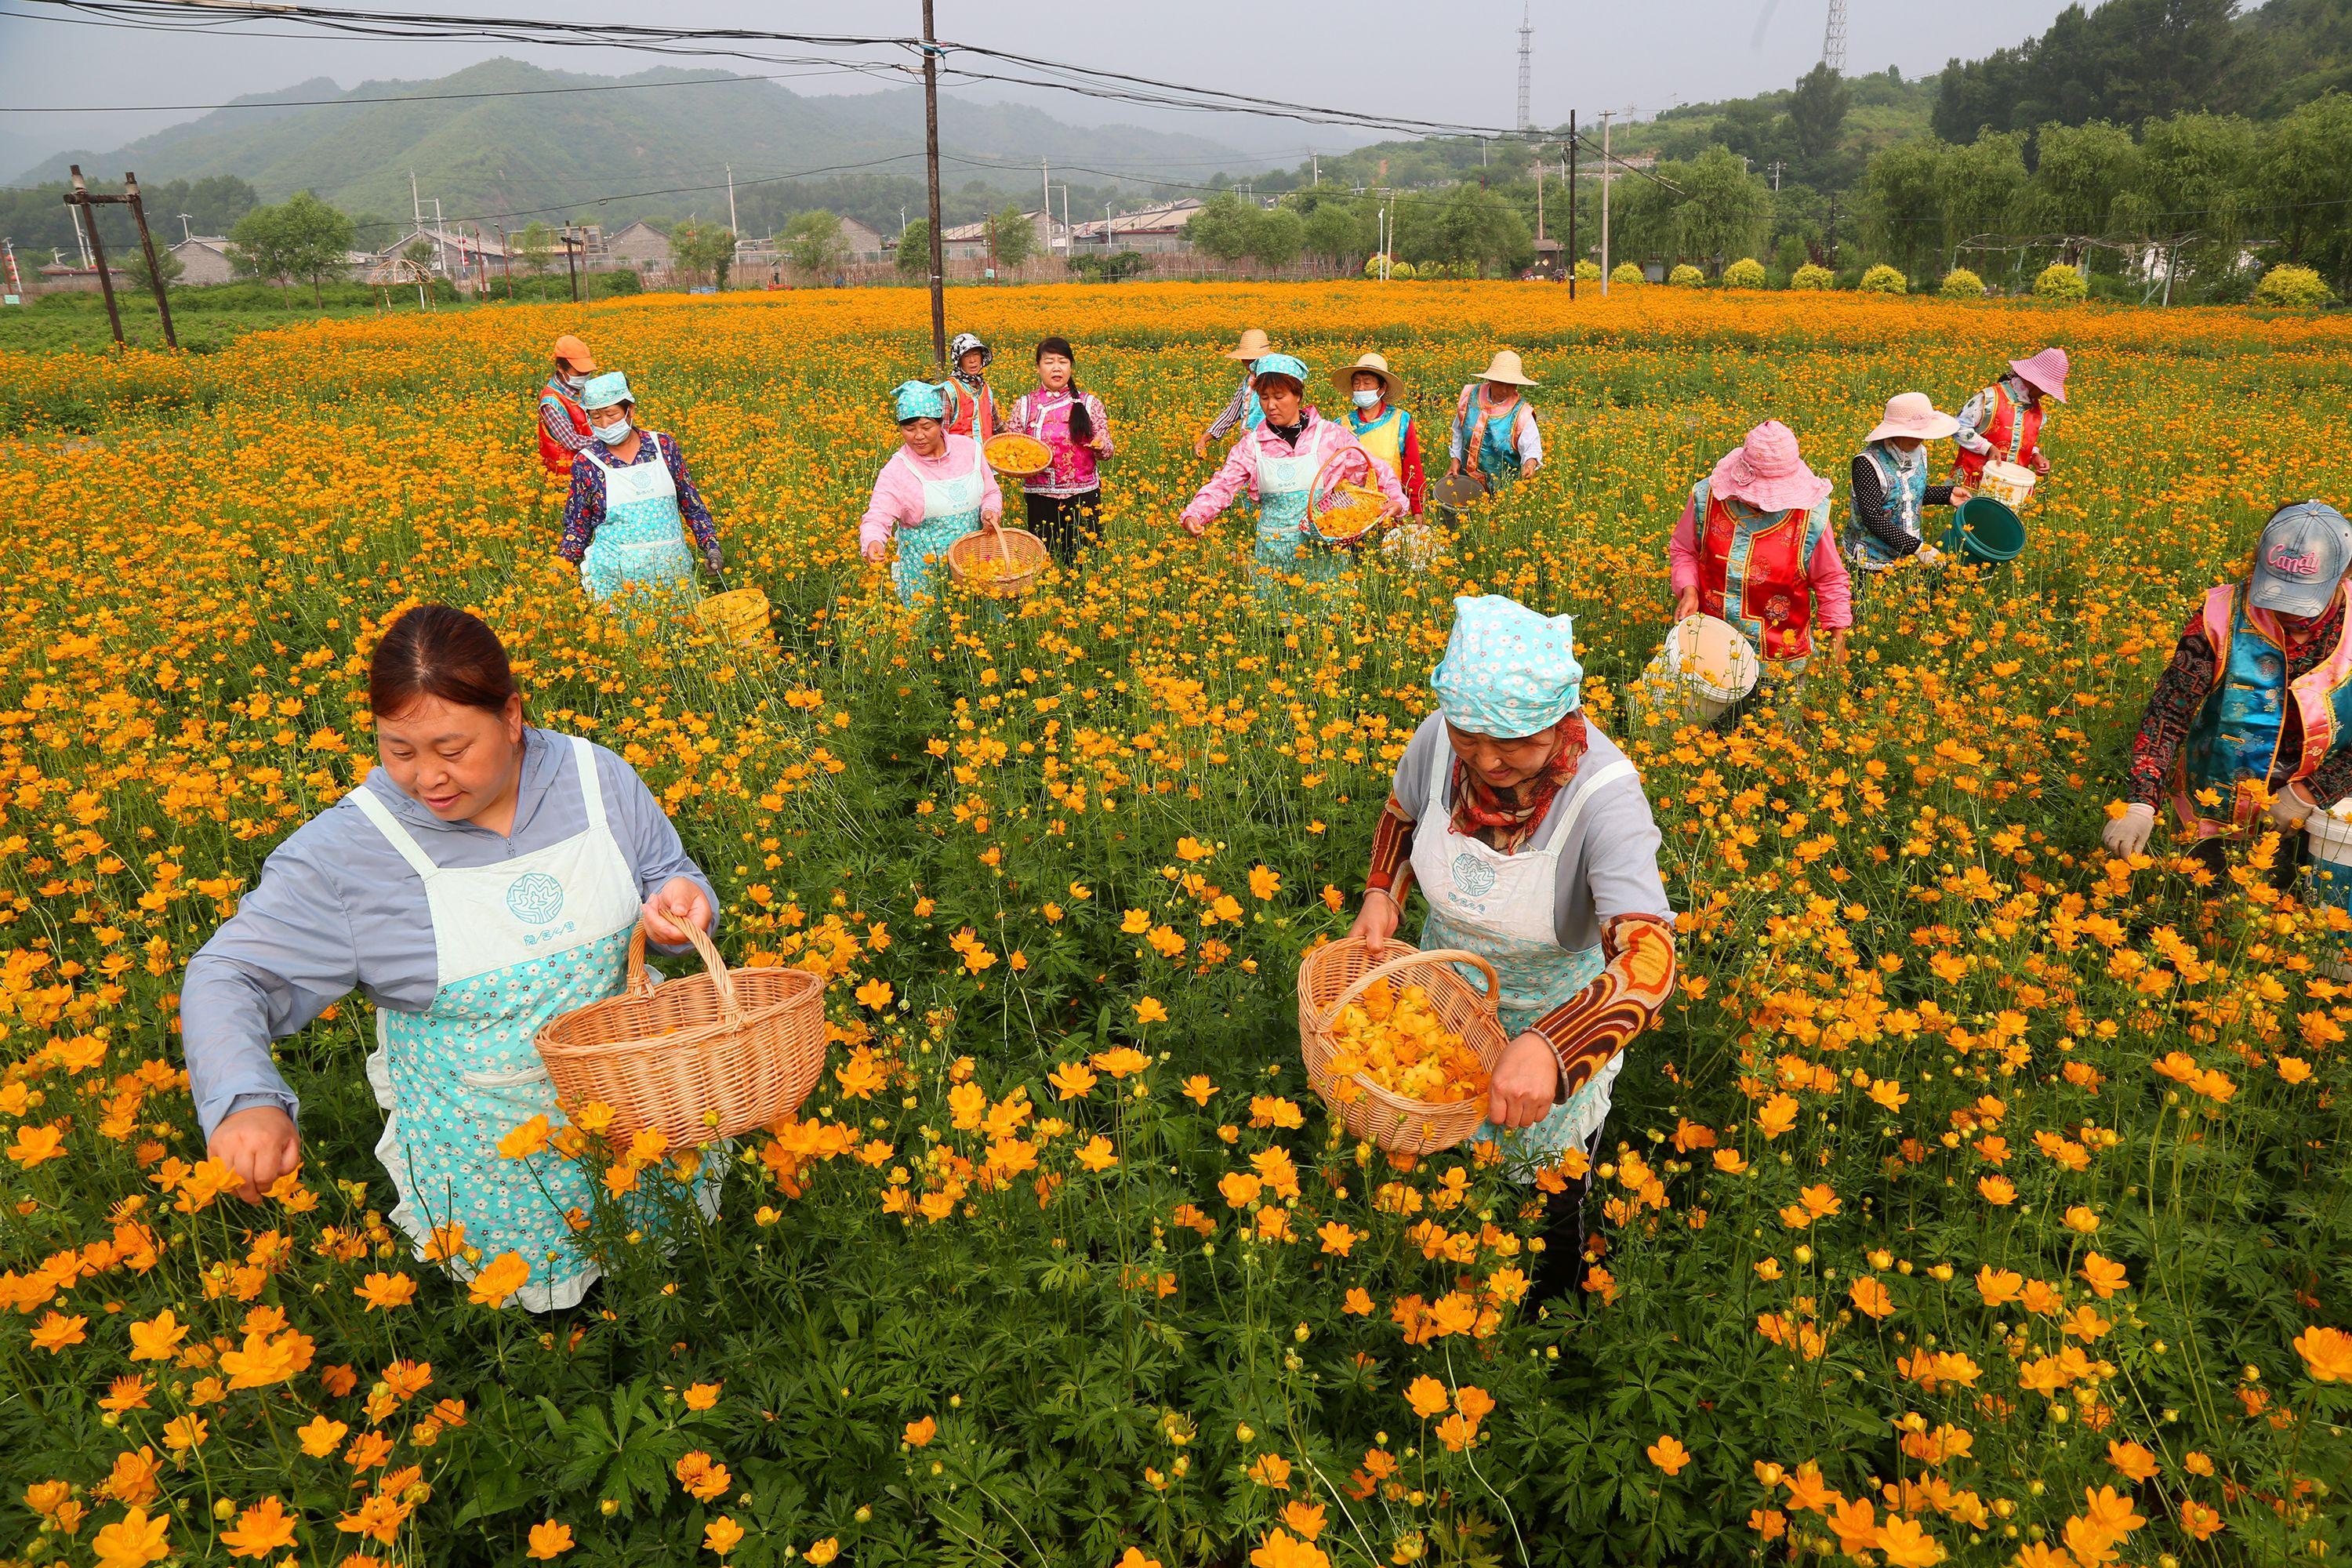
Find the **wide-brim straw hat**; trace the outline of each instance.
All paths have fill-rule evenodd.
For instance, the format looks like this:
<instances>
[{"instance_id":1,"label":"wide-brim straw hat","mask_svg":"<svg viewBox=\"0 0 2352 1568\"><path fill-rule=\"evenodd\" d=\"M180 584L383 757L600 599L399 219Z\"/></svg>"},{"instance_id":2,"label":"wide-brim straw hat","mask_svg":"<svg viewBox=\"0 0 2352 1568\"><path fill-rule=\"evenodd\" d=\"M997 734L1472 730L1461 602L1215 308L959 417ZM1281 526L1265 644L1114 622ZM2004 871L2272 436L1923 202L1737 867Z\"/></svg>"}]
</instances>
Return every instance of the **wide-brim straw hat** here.
<instances>
[{"instance_id":1,"label":"wide-brim straw hat","mask_svg":"<svg viewBox=\"0 0 2352 1568\"><path fill-rule=\"evenodd\" d=\"M1932 399L1925 393L1908 392L1892 397L1885 406L1884 419L1864 437L1867 444L1892 437L1913 437L1928 440L1940 440L1955 435L1959 423L1955 416L1935 409Z\"/></svg>"},{"instance_id":2,"label":"wide-brim straw hat","mask_svg":"<svg viewBox=\"0 0 2352 1568\"><path fill-rule=\"evenodd\" d=\"M1352 391L1353 377L1358 374L1372 374L1381 381L1384 400L1393 400L1399 389L1398 381L1382 355L1377 353L1365 353L1352 364L1336 369L1333 374L1334 384L1343 394Z\"/></svg>"},{"instance_id":3,"label":"wide-brim straw hat","mask_svg":"<svg viewBox=\"0 0 2352 1568\"><path fill-rule=\"evenodd\" d=\"M1802 459L1795 435L1778 420L1762 423L1748 433L1741 447L1727 454L1710 473L1710 493L1717 498L1740 500L1762 511L1809 510L1829 498L1832 482L1814 473Z\"/></svg>"},{"instance_id":4,"label":"wide-brim straw hat","mask_svg":"<svg viewBox=\"0 0 2352 1568\"><path fill-rule=\"evenodd\" d=\"M1263 329L1253 327L1244 331L1234 347L1224 352L1223 358L1247 362L1254 361L1271 353L1271 344L1267 334Z\"/></svg>"},{"instance_id":5,"label":"wide-brim straw hat","mask_svg":"<svg viewBox=\"0 0 2352 1568\"><path fill-rule=\"evenodd\" d=\"M1520 355L1514 349L1501 349L1495 353L1489 365L1478 375L1478 380L1524 386L1533 386L1542 384L1526 374Z\"/></svg>"},{"instance_id":6,"label":"wide-brim straw hat","mask_svg":"<svg viewBox=\"0 0 2352 1568\"><path fill-rule=\"evenodd\" d=\"M2063 348L2053 347L2042 350L2027 359L2011 361L2011 368L2021 379L2060 404L2066 403L2065 384L2069 366L2068 356Z\"/></svg>"}]
</instances>

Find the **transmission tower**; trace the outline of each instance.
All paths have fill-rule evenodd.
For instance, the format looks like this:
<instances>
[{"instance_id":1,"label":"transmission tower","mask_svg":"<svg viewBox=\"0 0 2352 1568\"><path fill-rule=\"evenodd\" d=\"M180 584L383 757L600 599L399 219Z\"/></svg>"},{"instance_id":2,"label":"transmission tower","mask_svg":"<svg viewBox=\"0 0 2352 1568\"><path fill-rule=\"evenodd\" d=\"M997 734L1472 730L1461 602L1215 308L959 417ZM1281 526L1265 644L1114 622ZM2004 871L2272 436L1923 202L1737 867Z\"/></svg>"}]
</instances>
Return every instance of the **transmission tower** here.
<instances>
[{"instance_id":1,"label":"transmission tower","mask_svg":"<svg viewBox=\"0 0 2352 1568\"><path fill-rule=\"evenodd\" d=\"M1843 76L1846 68L1848 9L1846 0L1829 0L1822 53L1822 63L1838 75Z\"/></svg>"},{"instance_id":2,"label":"transmission tower","mask_svg":"<svg viewBox=\"0 0 2352 1568\"><path fill-rule=\"evenodd\" d=\"M1518 33L1517 126L1523 132L1532 131L1530 94L1531 87L1532 29L1528 8L1523 4L1523 19Z\"/></svg>"}]
</instances>

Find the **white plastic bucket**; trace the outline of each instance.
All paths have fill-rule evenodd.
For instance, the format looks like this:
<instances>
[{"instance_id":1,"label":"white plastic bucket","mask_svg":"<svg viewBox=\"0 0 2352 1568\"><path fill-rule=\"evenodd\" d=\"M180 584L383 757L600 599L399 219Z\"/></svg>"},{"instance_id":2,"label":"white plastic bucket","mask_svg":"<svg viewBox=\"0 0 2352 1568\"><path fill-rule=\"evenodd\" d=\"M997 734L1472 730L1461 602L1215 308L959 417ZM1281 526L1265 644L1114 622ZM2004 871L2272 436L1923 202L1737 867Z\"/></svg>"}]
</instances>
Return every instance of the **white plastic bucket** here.
<instances>
[{"instance_id":1,"label":"white plastic bucket","mask_svg":"<svg viewBox=\"0 0 2352 1568\"><path fill-rule=\"evenodd\" d=\"M2316 908L2332 906L2352 910L2352 823L2318 811L2305 818L2305 829L2311 862L2309 869L2310 900ZM2339 982L2352 981L2352 952L2343 958L2316 965L2323 973Z\"/></svg>"},{"instance_id":2,"label":"white plastic bucket","mask_svg":"<svg viewBox=\"0 0 2352 1568\"><path fill-rule=\"evenodd\" d=\"M1974 488L1975 492L1997 500L2015 510L2023 509L2039 477L2031 469L2020 465L1995 460L1987 463L1978 483Z\"/></svg>"},{"instance_id":3,"label":"white plastic bucket","mask_svg":"<svg viewBox=\"0 0 2352 1568\"><path fill-rule=\"evenodd\" d=\"M1702 615L1692 615L1676 625L1643 673L1643 681L1661 707L1679 706L1692 721L1709 723L1752 691L1760 674L1760 664L1747 637L1725 621ZM2352 865L2347 865L2347 878L2352 878Z\"/></svg>"}]
</instances>

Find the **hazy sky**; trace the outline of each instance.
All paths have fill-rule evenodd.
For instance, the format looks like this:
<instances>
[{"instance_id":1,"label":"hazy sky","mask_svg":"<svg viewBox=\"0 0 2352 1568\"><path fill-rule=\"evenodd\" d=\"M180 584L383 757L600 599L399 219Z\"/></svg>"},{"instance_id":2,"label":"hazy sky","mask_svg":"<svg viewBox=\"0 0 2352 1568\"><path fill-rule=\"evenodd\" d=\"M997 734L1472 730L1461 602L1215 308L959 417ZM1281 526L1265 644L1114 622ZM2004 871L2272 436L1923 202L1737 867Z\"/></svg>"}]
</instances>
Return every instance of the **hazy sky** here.
<instances>
[{"instance_id":1,"label":"hazy sky","mask_svg":"<svg viewBox=\"0 0 2352 1568\"><path fill-rule=\"evenodd\" d=\"M1270 36L1259 30L1265 0L938 0L939 36L1093 66L1306 102L1468 123L1507 125L1514 116L1520 0L1366 0L1279 7L1288 24ZM257 23L244 37L132 31L75 24L38 0L0 0L0 109L214 102L324 75L347 87L367 79L429 78L501 53L566 69L618 75L666 62L656 57L619 50L248 35L299 31L281 22ZM1786 85L1821 57L1826 0L1536 0L1532 108L1538 122L1564 121L1567 111L1633 107L1643 111ZM1848 69L1856 74L1895 66L1913 77L2016 41L2046 26L2064 0L1972 0L1959 5L1852 0ZM438 0L432 12L885 34L920 30L916 0L811 5L804 0L587 0L567 7L544 0ZM1183 127L1264 155L1360 140L1331 130L1215 115L1161 116L1066 95L1024 95L1079 124L1118 120ZM68 145L107 150L193 115L0 112L0 148L40 153ZM844 74L806 76L783 84L801 92L869 90L867 76ZM719 59L703 63L758 74L789 68ZM1296 29L1331 35L1305 48ZM405 0L351 0L407 9Z\"/></svg>"}]
</instances>

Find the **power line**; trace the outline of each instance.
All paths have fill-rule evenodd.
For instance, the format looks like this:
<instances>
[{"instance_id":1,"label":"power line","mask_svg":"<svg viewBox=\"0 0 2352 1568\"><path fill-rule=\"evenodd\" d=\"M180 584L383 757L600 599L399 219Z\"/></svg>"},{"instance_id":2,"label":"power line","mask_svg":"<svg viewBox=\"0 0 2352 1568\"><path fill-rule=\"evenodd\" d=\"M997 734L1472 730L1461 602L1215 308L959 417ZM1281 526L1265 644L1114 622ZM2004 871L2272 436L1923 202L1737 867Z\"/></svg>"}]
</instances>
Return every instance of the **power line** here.
<instances>
[{"instance_id":1,"label":"power line","mask_svg":"<svg viewBox=\"0 0 2352 1568\"><path fill-rule=\"evenodd\" d=\"M854 65L803 71L755 75L734 75L644 82L614 81L593 85L489 89L452 92L298 100L241 100L225 102L130 105L23 106L0 104L0 113L63 114L197 112L392 104L585 93L778 81L848 74L872 75L875 68Z\"/></svg>"}]
</instances>

